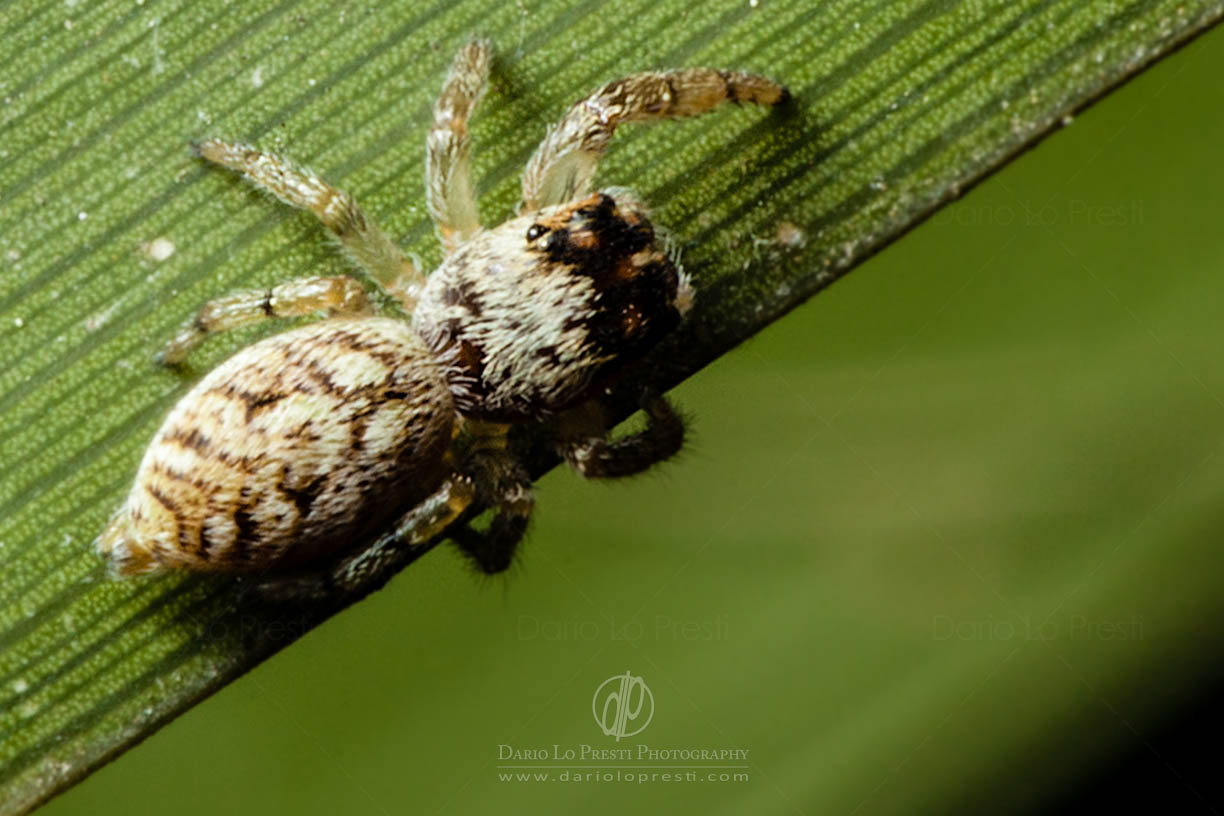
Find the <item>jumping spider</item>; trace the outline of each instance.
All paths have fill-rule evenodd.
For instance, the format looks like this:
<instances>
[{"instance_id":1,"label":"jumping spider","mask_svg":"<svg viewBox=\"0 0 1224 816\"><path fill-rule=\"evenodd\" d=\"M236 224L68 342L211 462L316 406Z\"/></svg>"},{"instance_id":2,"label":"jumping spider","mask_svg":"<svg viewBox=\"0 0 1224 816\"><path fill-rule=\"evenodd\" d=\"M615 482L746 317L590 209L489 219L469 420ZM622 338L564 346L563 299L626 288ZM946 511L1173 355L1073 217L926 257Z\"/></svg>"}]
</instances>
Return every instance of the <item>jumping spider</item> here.
<instances>
[{"instance_id":1,"label":"jumping spider","mask_svg":"<svg viewBox=\"0 0 1224 816\"><path fill-rule=\"evenodd\" d=\"M238 172L289 205L312 211L356 264L412 314L411 321L375 315L363 287L347 275L294 280L265 291L241 291L206 303L159 354L162 363L179 363L207 334L271 318L329 312L330 319L271 336L238 352L202 379L172 410L144 455L133 489L96 544L118 575L174 570L266 574L269 594L314 597L352 594L389 575L404 553L446 531L481 570L496 572L507 568L534 506L530 479L505 444L509 425L557 415L557 451L585 478L629 476L677 452L683 440L684 425L664 397L645 397L646 429L611 442L594 396L677 325L693 299L688 279L670 257L637 196L625 189L590 192L596 165L619 123L701 114L725 101L775 105L789 98L784 87L757 75L704 69L635 74L606 85L573 105L538 147L523 173L520 215L494 229L481 229L470 179L468 120L485 90L491 53L489 44L475 40L459 50L434 108L426 155L426 202L447 256L428 278L364 214L352 197L280 158L247 146L210 139L193 146L199 157ZM473 505L497 509L488 529L480 533L456 522Z\"/></svg>"}]
</instances>

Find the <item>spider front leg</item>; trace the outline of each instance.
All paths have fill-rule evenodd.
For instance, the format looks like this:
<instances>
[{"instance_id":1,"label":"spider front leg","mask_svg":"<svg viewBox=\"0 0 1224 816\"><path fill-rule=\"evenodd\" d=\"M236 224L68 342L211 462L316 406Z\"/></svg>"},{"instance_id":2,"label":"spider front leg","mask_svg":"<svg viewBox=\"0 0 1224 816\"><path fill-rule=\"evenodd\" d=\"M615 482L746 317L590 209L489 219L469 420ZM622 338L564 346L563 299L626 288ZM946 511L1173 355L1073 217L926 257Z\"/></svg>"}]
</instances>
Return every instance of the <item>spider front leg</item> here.
<instances>
[{"instance_id":1,"label":"spider front leg","mask_svg":"<svg viewBox=\"0 0 1224 816\"><path fill-rule=\"evenodd\" d=\"M738 72L696 68L662 72L638 73L609 83L573 105L558 124L552 127L533 155L523 174L521 214L572 201L589 193L597 162L605 151L618 125L622 123L686 117L702 114L725 102L781 105L791 97L784 87L762 76Z\"/></svg>"},{"instance_id":2,"label":"spider front leg","mask_svg":"<svg viewBox=\"0 0 1224 816\"><path fill-rule=\"evenodd\" d=\"M613 441L608 438L607 424L600 405L594 400L562 416L557 450L573 468L586 478L617 478L636 474L674 455L683 445L685 431L684 420L667 399L657 394L646 393L640 402L647 419L647 426L642 430Z\"/></svg>"},{"instance_id":3,"label":"spider front leg","mask_svg":"<svg viewBox=\"0 0 1224 816\"><path fill-rule=\"evenodd\" d=\"M211 139L191 145L194 152L202 158L243 174L250 181L288 205L311 211L337 241L355 264L369 273L374 280L402 301L408 312L413 310L424 279L424 273L405 258L401 249L368 218L351 195L330 185L312 173L296 168L284 159L249 146Z\"/></svg>"},{"instance_id":4,"label":"spider front leg","mask_svg":"<svg viewBox=\"0 0 1224 816\"><path fill-rule=\"evenodd\" d=\"M427 138L426 151L426 198L428 211L435 223L445 251L448 255L473 236L480 228L475 196L470 178L468 122L485 91L492 49L488 42L477 40L463 46L456 56L433 111L433 122Z\"/></svg>"},{"instance_id":5,"label":"spider front leg","mask_svg":"<svg viewBox=\"0 0 1224 816\"><path fill-rule=\"evenodd\" d=\"M308 278L291 281L266 290L243 290L209 301L190 319L182 325L174 337L157 355L158 362L167 365L178 365L210 334L272 319L310 314L316 311L326 311L332 314L370 314L374 310L360 283L346 276Z\"/></svg>"}]
</instances>

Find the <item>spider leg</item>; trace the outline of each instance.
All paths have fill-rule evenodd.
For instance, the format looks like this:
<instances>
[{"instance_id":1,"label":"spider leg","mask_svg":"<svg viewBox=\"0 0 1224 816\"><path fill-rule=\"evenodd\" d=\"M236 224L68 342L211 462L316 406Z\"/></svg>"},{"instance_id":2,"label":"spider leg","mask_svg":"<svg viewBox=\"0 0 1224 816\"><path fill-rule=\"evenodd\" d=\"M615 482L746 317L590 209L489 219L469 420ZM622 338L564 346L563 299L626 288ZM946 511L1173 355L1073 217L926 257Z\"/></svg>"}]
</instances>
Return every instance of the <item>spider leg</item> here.
<instances>
[{"instance_id":1,"label":"spider leg","mask_svg":"<svg viewBox=\"0 0 1224 816\"><path fill-rule=\"evenodd\" d=\"M465 525L458 525L450 534L457 547L482 573L493 574L506 570L510 565L518 546L525 534L534 504L534 497L530 478L522 466L503 451L487 451L474 454L469 464L469 470L475 479L481 504L496 506L496 512L487 529L479 531Z\"/></svg>"},{"instance_id":2,"label":"spider leg","mask_svg":"<svg viewBox=\"0 0 1224 816\"><path fill-rule=\"evenodd\" d=\"M255 592L264 599L276 601L304 601L333 599L368 593L384 585L404 563L414 558L417 549L440 534L466 511L476 497L476 490L471 478L464 474L454 474L443 482L442 486L400 518L391 531L375 539L363 549L346 555L322 569L292 574L263 581L255 587Z\"/></svg>"},{"instance_id":3,"label":"spider leg","mask_svg":"<svg viewBox=\"0 0 1224 816\"><path fill-rule=\"evenodd\" d=\"M474 530L466 524L457 525L448 533L459 549L482 573L491 574L503 571L512 563L517 546L525 534L534 503L534 497L530 477L522 466L510 453L507 436L509 425L468 419L464 427L467 449L462 468L475 486L477 506L497 508L493 518L485 531Z\"/></svg>"},{"instance_id":4,"label":"spider leg","mask_svg":"<svg viewBox=\"0 0 1224 816\"><path fill-rule=\"evenodd\" d=\"M357 552L349 553L322 568L263 580L253 590L261 598L272 601L318 601L364 595L382 586L401 566L415 556L417 548L445 532L475 503L496 506L497 511L488 529L481 532L460 524L448 532L459 548L484 573L500 572L511 564L516 547L524 535L534 502L529 476L506 450L506 426L473 422L471 448L459 470L445 480L437 490L402 516L391 530Z\"/></svg>"},{"instance_id":5,"label":"spider leg","mask_svg":"<svg viewBox=\"0 0 1224 816\"><path fill-rule=\"evenodd\" d=\"M677 453L683 444L685 429L683 419L667 399L657 394L648 393L642 397L641 406L647 417L647 427L638 432L615 440L609 440L605 421L598 403L593 401L576 409L563 417L557 450L584 478L616 478L636 474Z\"/></svg>"},{"instance_id":6,"label":"spider leg","mask_svg":"<svg viewBox=\"0 0 1224 816\"><path fill-rule=\"evenodd\" d=\"M470 177L468 121L484 93L487 81L491 52L489 43L475 39L461 48L454 60L433 111L433 123L427 137L426 152L426 193L427 207L447 254L451 253L480 229L476 201Z\"/></svg>"},{"instance_id":7,"label":"spider leg","mask_svg":"<svg viewBox=\"0 0 1224 816\"><path fill-rule=\"evenodd\" d=\"M168 366L180 363L210 334L272 319L303 315L322 310L334 314L372 314L373 309L362 287L355 279L345 276L296 279L269 289L237 291L207 302L196 314L182 325L174 337L157 355L157 361Z\"/></svg>"},{"instance_id":8,"label":"spider leg","mask_svg":"<svg viewBox=\"0 0 1224 816\"><path fill-rule=\"evenodd\" d=\"M246 145L211 139L191 145L194 152L202 158L243 174L250 181L288 205L311 211L339 243L349 258L381 285L401 300L408 311L412 311L425 278L423 272L407 259L399 247L367 217L351 195L330 185L312 173L295 167L284 159Z\"/></svg>"},{"instance_id":9,"label":"spider leg","mask_svg":"<svg viewBox=\"0 0 1224 816\"><path fill-rule=\"evenodd\" d=\"M639 73L610 82L573 105L557 125L551 128L528 163L523 175L521 213L532 212L548 206L564 203L586 195L590 190L596 166L619 124L699 115L725 102L779 105L789 100L789 92L782 86L759 75L701 68Z\"/></svg>"}]
</instances>

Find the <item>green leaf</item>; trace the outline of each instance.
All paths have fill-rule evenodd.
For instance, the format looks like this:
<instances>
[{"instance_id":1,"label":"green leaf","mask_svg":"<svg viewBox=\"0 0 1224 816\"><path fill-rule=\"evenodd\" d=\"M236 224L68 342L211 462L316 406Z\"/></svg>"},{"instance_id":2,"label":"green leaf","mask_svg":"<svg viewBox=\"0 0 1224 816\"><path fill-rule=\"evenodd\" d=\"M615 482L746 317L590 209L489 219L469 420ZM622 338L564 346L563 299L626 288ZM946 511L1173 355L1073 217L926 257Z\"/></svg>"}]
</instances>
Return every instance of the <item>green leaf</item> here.
<instances>
[{"instance_id":1,"label":"green leaf","mask_svg":"<svg viewBox=\"0 0 1224 816\"><path fill-rule=\"evenodd\" d=\"M440 257L422 206L423 137L433 96L457 45L475 32L492 37L499 52L492 88L474 127L476 177L486 222L509 216L517 196L517 174L546 127L571 100L611 77L644 68L708 64L763 72L788 84L797 103L786 113L728 109L696 121L619 134L599 177L606 183L632 183L681 241L699 292L699 309L647 369L652 384L672 386L802 302L1062 122L1065 117L1220 18L1220 3L1022 0L1018 2L704 3L698 15L678 0L614 4L405 4L150 2L11 4L0 10L0 49L7 67L0 85L0 538L0 782L4 812L20 812L49 797L303 634L335 609L279 614L242 606L228 582L180 578L116 583L106 580L90 543L125 492L143 447L187 381L152 365L151 352L204 300L221 292L344 267L310 222L189 158L185 144L208 135L252 141L308 164L356 195L384 226L430 265ZM258 334L238 332L210 342L195 359L200 372ZM160 261L150 247L161 238L175 251Z\"/></svg>"}]
</instances>

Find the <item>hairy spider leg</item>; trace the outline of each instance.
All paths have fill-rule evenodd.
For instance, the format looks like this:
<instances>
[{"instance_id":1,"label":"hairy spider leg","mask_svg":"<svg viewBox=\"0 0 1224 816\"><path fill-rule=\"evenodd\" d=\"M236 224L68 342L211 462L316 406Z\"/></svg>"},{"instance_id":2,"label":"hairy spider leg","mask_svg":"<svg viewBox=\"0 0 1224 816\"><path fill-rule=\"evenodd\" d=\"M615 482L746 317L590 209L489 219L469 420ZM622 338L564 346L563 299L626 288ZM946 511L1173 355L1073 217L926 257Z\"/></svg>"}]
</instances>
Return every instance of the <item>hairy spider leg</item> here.
<instances>
[{"instance_id":1,"label":"hairy spider leg","mask_svg":"<svg viewBox=\"0 0 1224 816\"><path fill-rule=\"evenodd\" d=\"M299 278L268 289L240 290L208 301L194 316L184 323L157 355L157 361L167 365L176 365L184 361L191 351L210 334L273 319L305 315L318 311L325 311L332 315L366 315L374 312L363 288L355 279L345 276Z\"/></svg>"},{"instance_id":2,"label":"hairy spider leg","mask_svg":"<svg viewBox=\"0 0 1224 816\"><path fill-rule=\"evenodd\" d=\"M193 150L202 158L242 174L257 187L270 193L287 205L311 211L338 242L348 257L385 289L398 298L409 312L413 310L425 279L423 271L405 257L402 251L363 211L351 195L330 185L312 172L298 168L285 159L247 145L210 139L192 145Z\"/></svg>"},{"instance_id":3,"label":"hairy spider leg","mask_svg":"<svg viewBox=\"0 0 1224 816\"><path fill-rule=\"evenodd\" d=\"M567 202L589 194L598 159L604 154L618 124L701 115L725 102L781 105L791 97L784 87L762 76L747 73L700 68L692 68L662 72L642 72L612 81L574 104L558 123L551 128L529 161L522 177L522 201L519 212L524 213Z\"/></svg>"},{"instance_id":4,"label":"hairy spider leg","mask_svg":"<svg viewBox=\"0 0 1224 816\"><path fill-rule=\"evenodd\" d=\"M463 46L457 54L433 110L433 122L426 140L426 199L428 211L435 224L444 249L448 255L472 237L480 228L477 206L470 176L469 156L470 152L469 120L485 91L491 57L491 46L484 40L475 40Z\"/></svg>"}]
</instances>

